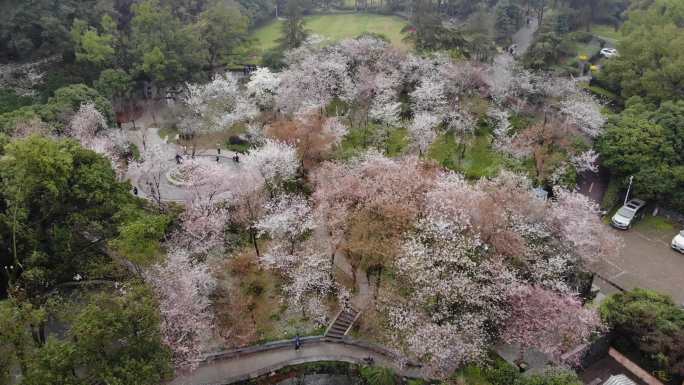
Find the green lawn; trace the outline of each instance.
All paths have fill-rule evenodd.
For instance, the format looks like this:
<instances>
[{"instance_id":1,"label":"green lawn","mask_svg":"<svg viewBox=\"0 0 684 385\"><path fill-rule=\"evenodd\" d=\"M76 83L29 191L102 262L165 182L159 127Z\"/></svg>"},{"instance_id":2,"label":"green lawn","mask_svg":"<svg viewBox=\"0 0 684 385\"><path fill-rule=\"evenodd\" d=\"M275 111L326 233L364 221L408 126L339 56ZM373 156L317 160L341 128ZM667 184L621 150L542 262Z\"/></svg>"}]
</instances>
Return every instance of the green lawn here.
<instances>
[{"instance_id":1,"label":"green lawn","mask_svg":"<svg viewBox=\"0 0 684 385\"><path fill-rule=\"evenodd\" d=\"M592 33L597 36L607 41L612 44L616 44L622 37L619 31L615 31L614 27L611 25L594 25L591 29Z\"/></svg>"},{"instance_id":2,"label":"green lawn","mask_svg":"<svg viewBox=\"0 0 684 385\"><path fill-rule=\"evenodd\" d=\"M492 149L490 144L491 138L488 134L476 135L467 139L464 148L451 133L446 133L436 139L429 149L428 156L436 161L441 165L450 169L461 172L469 179L478 179L482 177L488 177L495 176L503 166L503 159L501 155L497 153Z\"/></svg>"},{"instance_id":3,"label":"green lawn","mask_svg":"<svg viewBox=\"0 0 684 385\"><path fill-rule=\"evenodd\" d=\"M396 46L403 49L408 49L406 43L402 41L403 36L400 30L406 25L406 21L398 17L367 14L340 14L336 15L321 15L305 17L306 27L311 33L320 35L326 38L332 43L343 39L356 37L365 32L379 33L385 36ZM276 40L281 36L281 22L275 20L253 31L250 37L254 38L258 41L257 45L262 52L277 46Z\"/></svg>"}]
</instances>

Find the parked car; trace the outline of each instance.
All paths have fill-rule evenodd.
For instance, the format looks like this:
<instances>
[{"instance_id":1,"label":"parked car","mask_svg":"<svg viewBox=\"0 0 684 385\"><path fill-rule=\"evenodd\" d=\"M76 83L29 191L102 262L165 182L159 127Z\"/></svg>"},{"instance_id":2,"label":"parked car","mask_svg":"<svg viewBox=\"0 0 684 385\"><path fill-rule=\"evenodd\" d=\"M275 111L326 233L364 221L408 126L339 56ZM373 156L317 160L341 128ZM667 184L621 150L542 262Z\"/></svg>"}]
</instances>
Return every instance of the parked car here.
<instances>
[{"instance_id":1,"label":"parked car","mask_svg":"<svg viewBox=\"0 0 684 385\"><path fill-rule=\"evenodd\" d=\"M671 243L671 247L675 250L684 253L684 230L682 230L674 237Z\"/></svg>"},{"instance_id":2,"label":"parked car","mask_svg":"<svg viewBox=\"0 0 684 385\"><path fill-rule=\"evenodd\" d=\"M611 224L616 228L625 230L630 228L636 220L638 216L643 216L642 211L646 204L646 202L642 200L638 199L631 199L615 213L611 220Z\"/></svg>"},{"instance_id":3,"label":"parked car","mask_svg":"<svg viewBox=\"0 0 684 385\"><path fill-rule=\"evenodd\" d=\"M611 58L613 57L618 56L618 52L616 49L612 48L602 48L600 52L601 55L607 58Z\"/></svg>"}]
</instances>

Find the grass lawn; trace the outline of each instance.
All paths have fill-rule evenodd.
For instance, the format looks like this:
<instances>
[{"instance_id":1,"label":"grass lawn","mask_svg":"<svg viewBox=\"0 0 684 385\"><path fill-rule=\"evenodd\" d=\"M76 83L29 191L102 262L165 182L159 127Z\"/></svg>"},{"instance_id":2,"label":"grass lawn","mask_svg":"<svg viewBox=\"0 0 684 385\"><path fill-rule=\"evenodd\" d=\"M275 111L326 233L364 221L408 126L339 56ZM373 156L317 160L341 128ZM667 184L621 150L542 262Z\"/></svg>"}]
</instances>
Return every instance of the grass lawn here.
<instances>
[{"instance_id":1,"label":"grass lawn","mask_svg":"<svg viewBox=\"0 0 684 385\"><path fill-rule=\"evenodd\" d=\"M368 14L340 14L336 15L320 15L305 17L306 27L311 33L323 36L331 42L335 42L347 38L353 38L365 32L379 33L385 36L396 46L403 49L409 49L406 43L402 41L403 37L401 29L406 25L406 21L398 17ZM261 52L274 48L277 44L276 40L281 36L281 21L275 20L253 31L250 37L258 41L257 45Z\"/></svg>"},{"instance_id":2,"label":"grass lawn","mask_svg":"<svg viewBox=\"0 0 684 385\"><path fill-rule=\"evenodd\" d=\"M478 135L472 137L466 140L465 150L452 133L446 133L436 139L429 150L428 156L436 161L441 165L452 170L462 172L468 179L478 179L482 177L490 177L496 175L503 166L503 161L502 156L494 151L491 147L490 142L491 138L488 134Z\"/></svg>"},{"instance_id":3,"label":"grass lawn","mask_svg":"<svg viewBox=\"0 0 684 385\"><path fill-rule=\"evenodd\" d=\"M400 155L408 149L410 142L408 130L402 127L390 128L385 128L370 122L367 128L358 127L350 130L343 140L336 152L335 158L347 160L360 155L369 148L375 147L389 157L395 157Z\"/></svg>"},{"instance_id":4,"label":"grass lawn","mask_svg":"<svg viewBox=\"0 0 684 385\"><path fill-rule=\"evenodd\" d=\"M642 230L650 230L658 232L669 232L675 230L675 225L663 217L646 214L644 218L635 225L635 228Z\"/></svg>"},{"instance_id":5,"label":"grass lawn","mask_svg":"<svg viewBox=\"0 0 684 385\"><path fill-rule=\"evenodd\" d=\"M603 39L612 44L616 44L622 37L619 31L615 31L614 27L611 25L595 25L591 27L591 32L595 35Z\"/></svg>"}]
</instances>

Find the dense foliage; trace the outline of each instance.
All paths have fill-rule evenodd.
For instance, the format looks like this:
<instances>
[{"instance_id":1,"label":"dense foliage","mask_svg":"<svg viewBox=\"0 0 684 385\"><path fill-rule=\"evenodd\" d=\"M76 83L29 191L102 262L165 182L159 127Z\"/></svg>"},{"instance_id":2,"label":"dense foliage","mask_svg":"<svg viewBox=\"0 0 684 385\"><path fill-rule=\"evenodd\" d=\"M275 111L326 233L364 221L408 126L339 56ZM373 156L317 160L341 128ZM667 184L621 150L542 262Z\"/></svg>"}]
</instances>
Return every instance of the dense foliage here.
<instances>
[{"instance_id":1,"label":"dense foliage","mask_svg":"<svg viewBox=\"0 0 684 385\"><path fill-rule=\"evenodd\" d=\"M666 202L679 209L684 209L684 102L665 101L659 107L645 102L642 98L634 97L628 101L627 107L622 113L611 118L599 143L599 147L605 165L612 169L619 179L634 175L636 193L641 197Z\"/></svg>"},{"instance_id":2,"label":"dense foliage","mask_svg":"<svg viewBox=\"0 0 684 385\"><path fill-rule=\"evenodd\" d=\"M93 152L83 149L73 140L55 140L33 136L24 139L16 140L6 146L0 164L2 184L3 211L0 217L3 255L3 265L10 267L10 282L19 284L32 293L38 293L58 283L71 280L74 275L94 269L102 262L103 242L117 234L117 227L125 217L126 207L133 204L126 184L118 182L108 160Z\"/></svg>"},{"instance_id":3,"label":"dense foliage","mask_svg":"<svg viewBox=\"0 0 684 385\"><path fill-rule=\"evenodd\" d=\"M618 338L628 341L628 346L639 350L656 370L664 370L669 373L684 376L684 311L668 296L644 289L635 289L629 292L614 294L601 304L601 315L617 334Z\"/></svg>"},{"instance_id":4,"label":"dense foliage","mask_svg":"<svg viewBox=\"0 0 684 385\"><path fill-rule=\"evenodd\" d=\"M66 307L51 314L51 324L67 327L66 338L57 338L53 335L46 338L34 330L37 324L44 324L48 321L46 312L25 303L17 303L12 300L0 301L0 351L4 351L1 377L3 384L15 362L25 375L21 383L28 385L57 384L90 385L105 383L148 384L158 384L171 374L168 349L162 345L159 327L159 317L156 303L149 290L136 283L111 292L94 294L85 300L85 304L69 303L52 306Z\"/></svg>"}]
</instances>

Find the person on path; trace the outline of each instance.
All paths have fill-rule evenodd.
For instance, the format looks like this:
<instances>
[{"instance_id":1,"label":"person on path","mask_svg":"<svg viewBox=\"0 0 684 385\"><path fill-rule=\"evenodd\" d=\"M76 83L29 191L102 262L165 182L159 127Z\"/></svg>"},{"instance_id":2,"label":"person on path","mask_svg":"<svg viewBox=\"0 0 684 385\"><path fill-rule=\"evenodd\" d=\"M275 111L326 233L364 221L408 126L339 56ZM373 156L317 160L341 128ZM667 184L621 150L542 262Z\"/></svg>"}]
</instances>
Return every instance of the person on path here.
<instances>
[{"instance_id":1,"label":"person on path","mask_svg":"<svg viewBox=\"0 0 684 385\"><path fill-rule=\"evenodd\" d=\"M179 165L183 162L180 161L182 160L182 156L178 154L177 155L176 153L175 158L177 165Z\"/></svg>"},{"instance_id":2,"label":"person on path","mask_svg":"<svg viewBox=\"0 0 684 385\"><path fill-rule=\"evenodd\" d=\"M294 339L295 350L299 350L301 346L301 341L299 335L297 334Z\"/></svg>"},{"instance_id":3,"label":"person on path","mask_svg":"<svg viewBox=\"0 0 684 385\"><path fill-rule=\"evenodd\" d=\"M220 146L217 146L217 154L220 155L221 154L221 150Z\"/></svg>"},{"instance_id":4,"label":"person on path","mask_svg":"<svg viewBox=\"0 0 684 385\"><path fill-rule=\"evenodd\" d=\"M133 193L136 197L138 194L138 189L135 185L133 188Z\"/></svg>"},{"instance_id":5,"label":"person on path","mask_svg":"<svg viewBox=\"0 0 684 385\"><path fill-rule=\"evenodd\" d=\"M233 159L235 163L239 163L239 156L236 152L233 158Z\"/></svg>"}]
</instances>

